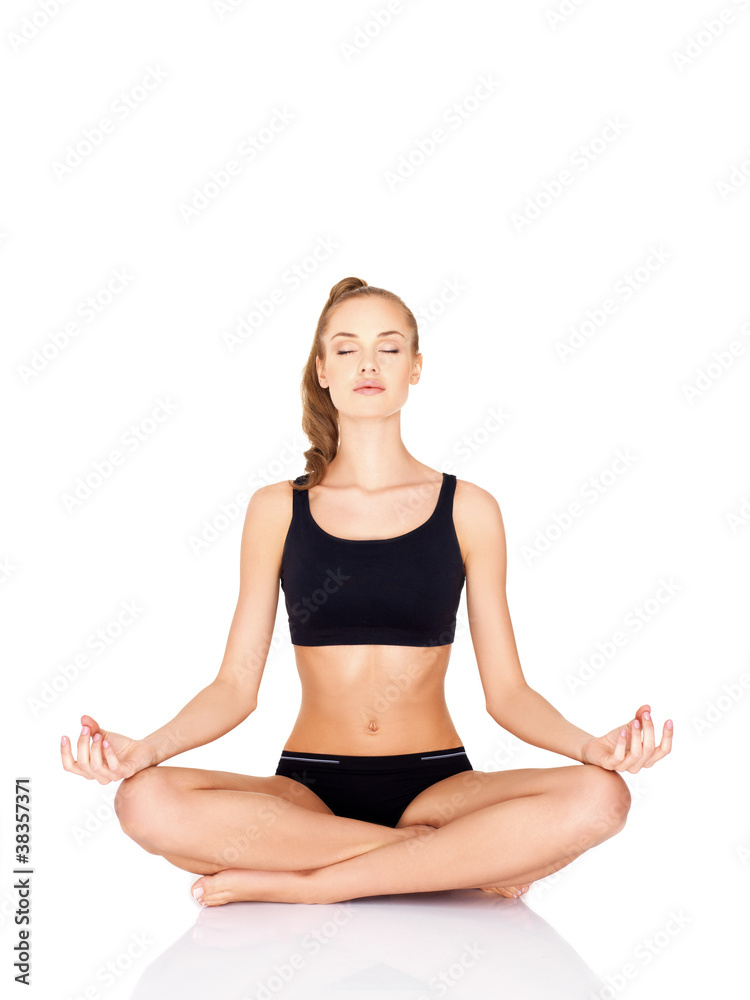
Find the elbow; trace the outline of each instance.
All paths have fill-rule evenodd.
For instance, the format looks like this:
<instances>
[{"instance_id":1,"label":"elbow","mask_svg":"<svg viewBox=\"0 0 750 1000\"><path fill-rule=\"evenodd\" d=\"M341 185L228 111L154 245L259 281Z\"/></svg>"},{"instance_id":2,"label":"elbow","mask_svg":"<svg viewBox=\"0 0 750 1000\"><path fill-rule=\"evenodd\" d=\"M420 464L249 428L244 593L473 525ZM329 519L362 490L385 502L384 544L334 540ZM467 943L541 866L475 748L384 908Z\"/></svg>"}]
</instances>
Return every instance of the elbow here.
<instances>
[{"instance_id":1,"label":"elbow","mask_svg":"<svg viewBox=\"0 0 750 1000\"><path fill-rule=\"evenodd\" d=\"M486 712L494 721L500 725L502 725L500 718L500 713L498 709L495 705L486 704Z\"/></svg>"},{"instance_id":2,"label":"elbow","mask_svg":"<svg viewBox=\"0 0 750 1000\"><path fill-rule=\"evenodd\" d=\"M512 709L513 704L518 695L533 690L525 683L504 689L500 692L496 692L492 699L486 699L485 705L487 713L500 725L504 726L503 717L507 719L509 707Z\"/></svg>"}]
</instances>

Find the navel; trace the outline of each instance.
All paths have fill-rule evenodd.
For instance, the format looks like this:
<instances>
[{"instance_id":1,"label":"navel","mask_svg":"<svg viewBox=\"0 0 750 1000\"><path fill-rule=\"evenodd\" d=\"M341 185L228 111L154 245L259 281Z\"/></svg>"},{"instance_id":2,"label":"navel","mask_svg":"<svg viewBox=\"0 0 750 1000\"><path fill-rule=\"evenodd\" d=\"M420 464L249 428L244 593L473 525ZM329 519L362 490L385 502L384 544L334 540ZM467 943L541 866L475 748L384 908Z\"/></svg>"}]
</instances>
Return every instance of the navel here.
<instances>
[{"instance_id":1,"label":"navel","mask_svg":"<svg viewBox=\"0 0 750 1000\"><path fill-rule=\"evenodd\" d=\"M378 726L375 720L371 720L368 726L368 730L373 733L377 732L379 727Z\"/></svg>"}]
</instances>

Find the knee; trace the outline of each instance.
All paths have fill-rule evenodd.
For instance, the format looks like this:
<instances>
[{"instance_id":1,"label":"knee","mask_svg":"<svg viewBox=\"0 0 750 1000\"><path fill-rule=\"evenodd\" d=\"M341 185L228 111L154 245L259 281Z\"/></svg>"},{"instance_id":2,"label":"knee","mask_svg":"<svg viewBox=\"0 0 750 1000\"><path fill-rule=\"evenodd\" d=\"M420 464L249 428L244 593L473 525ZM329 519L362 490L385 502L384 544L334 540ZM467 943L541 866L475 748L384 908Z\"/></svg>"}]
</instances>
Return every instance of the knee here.
<instances>
[{"instance_id":1,"label":"knee","mask_svg":"<svg viewBox=\"0 0 750 1000\"><path fill-rule=\"evenodd\" d=\"M154 830L154 823L160 812L160 802L163 806L165 785L164 776L160 767L153 766L140 770L130 777L122 780L114 799L114 810L124 832L138 842L147 841Z\"/></svg>"},{"instance_id":2,"label":"knee","mask_svg":"<svg viewBox=\"0 0 750 1000\"><path fill-rule=\"evenodd\" d=\"M608 770L597 765L584 764L586 770L583 776L583 808L587 829L605 839L622 830L625 825L631 802L631 795L627 784L619 772Z\"/></svg>"}]
</instances>

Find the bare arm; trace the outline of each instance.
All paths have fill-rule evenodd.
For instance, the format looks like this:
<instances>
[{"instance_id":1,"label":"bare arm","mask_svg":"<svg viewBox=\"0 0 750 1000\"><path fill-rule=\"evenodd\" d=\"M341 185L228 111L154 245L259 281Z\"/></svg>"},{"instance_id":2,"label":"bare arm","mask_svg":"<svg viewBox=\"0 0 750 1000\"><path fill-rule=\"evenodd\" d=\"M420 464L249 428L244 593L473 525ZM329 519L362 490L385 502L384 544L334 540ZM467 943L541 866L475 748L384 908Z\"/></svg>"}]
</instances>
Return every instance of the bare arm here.
<instances>
[{"instance_id":1,"label":"bare arm","mask_svg":"<svg viewBox=\"0 0 750 1000\"><path fill-rule=\"evenodd\" d=\"M520 662L506 597L507 550L503 520L499 506L492 494L475 484L460 480L460 498L456 520L467 549L465 564L469 625L488 712L499 725L525 742L583 762L581 747L592 735L565 719L544 697L526 683Z\"/></svg>"},{"instance_id":2,"label":"bare arm","mask_svg":"<svg viewBox=\"0 0 750 1000\"><path fill-rule=\"evenodd\" d=\"M142 739L154 747L155 764L187 750L212 742L233 729L248 717L257 705L258 691L272 637L278 603L281 556L285 534L291 514L291 498L288 484L283 482L260 488L251 496L246 513L241 542L239 597L231 625L222 663L216 678L189 701L173 719Z\"/></svg>"},{"instance_id":3,"label":"bare arm","mask_svg":"<svg viewBox=\"0 0 750 1000\"><path fill-rule=\"evenodd\" d=\"M596 737L567 720L538 692L526 684L506 694L501 709L489 712L499 725L525 742L571 758L583 763L582 744Z\"/></svg>"},{"instance_id":4,"label":"bare arm","mask_svg":"<svg viewBox=\"0 0 750 1000\"><path fill-rule=\"evenodd\" d=\"M220 681L217 677L190 700L172 720L142 739L154 748L153 764L158 764L169 758L193 748L212 742L233 729L253 711L239 700L237 690L232 684Z\"/></svg>"}]
</instances>

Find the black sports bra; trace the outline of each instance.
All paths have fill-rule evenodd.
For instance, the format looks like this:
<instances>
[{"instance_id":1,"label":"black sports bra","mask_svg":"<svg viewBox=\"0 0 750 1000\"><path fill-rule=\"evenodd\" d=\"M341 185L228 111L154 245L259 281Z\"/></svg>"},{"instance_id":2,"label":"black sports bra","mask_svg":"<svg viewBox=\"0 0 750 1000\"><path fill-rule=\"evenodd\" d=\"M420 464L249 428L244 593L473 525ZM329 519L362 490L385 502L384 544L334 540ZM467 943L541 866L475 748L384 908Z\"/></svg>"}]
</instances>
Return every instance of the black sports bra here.
<instances>
[{"instance_id":1,"label":"black sports bra","mask_svg":"<svg viewBox=\"0 0 750 1000\"><path fill-rule=\"evenodd\" d=\"M453 643L457 610L465 578L463 563L452 515L456 476L445 472L435 510L425 523L404 534L384 539L343 539L325 532L311 517L308 490L293 490L293 514L283 548L280 578L286 605L292 644L304 646L355 644L380 644L428 647ZM305 483L303 474L294 483Z\"/></svg>"}]
</instances>

